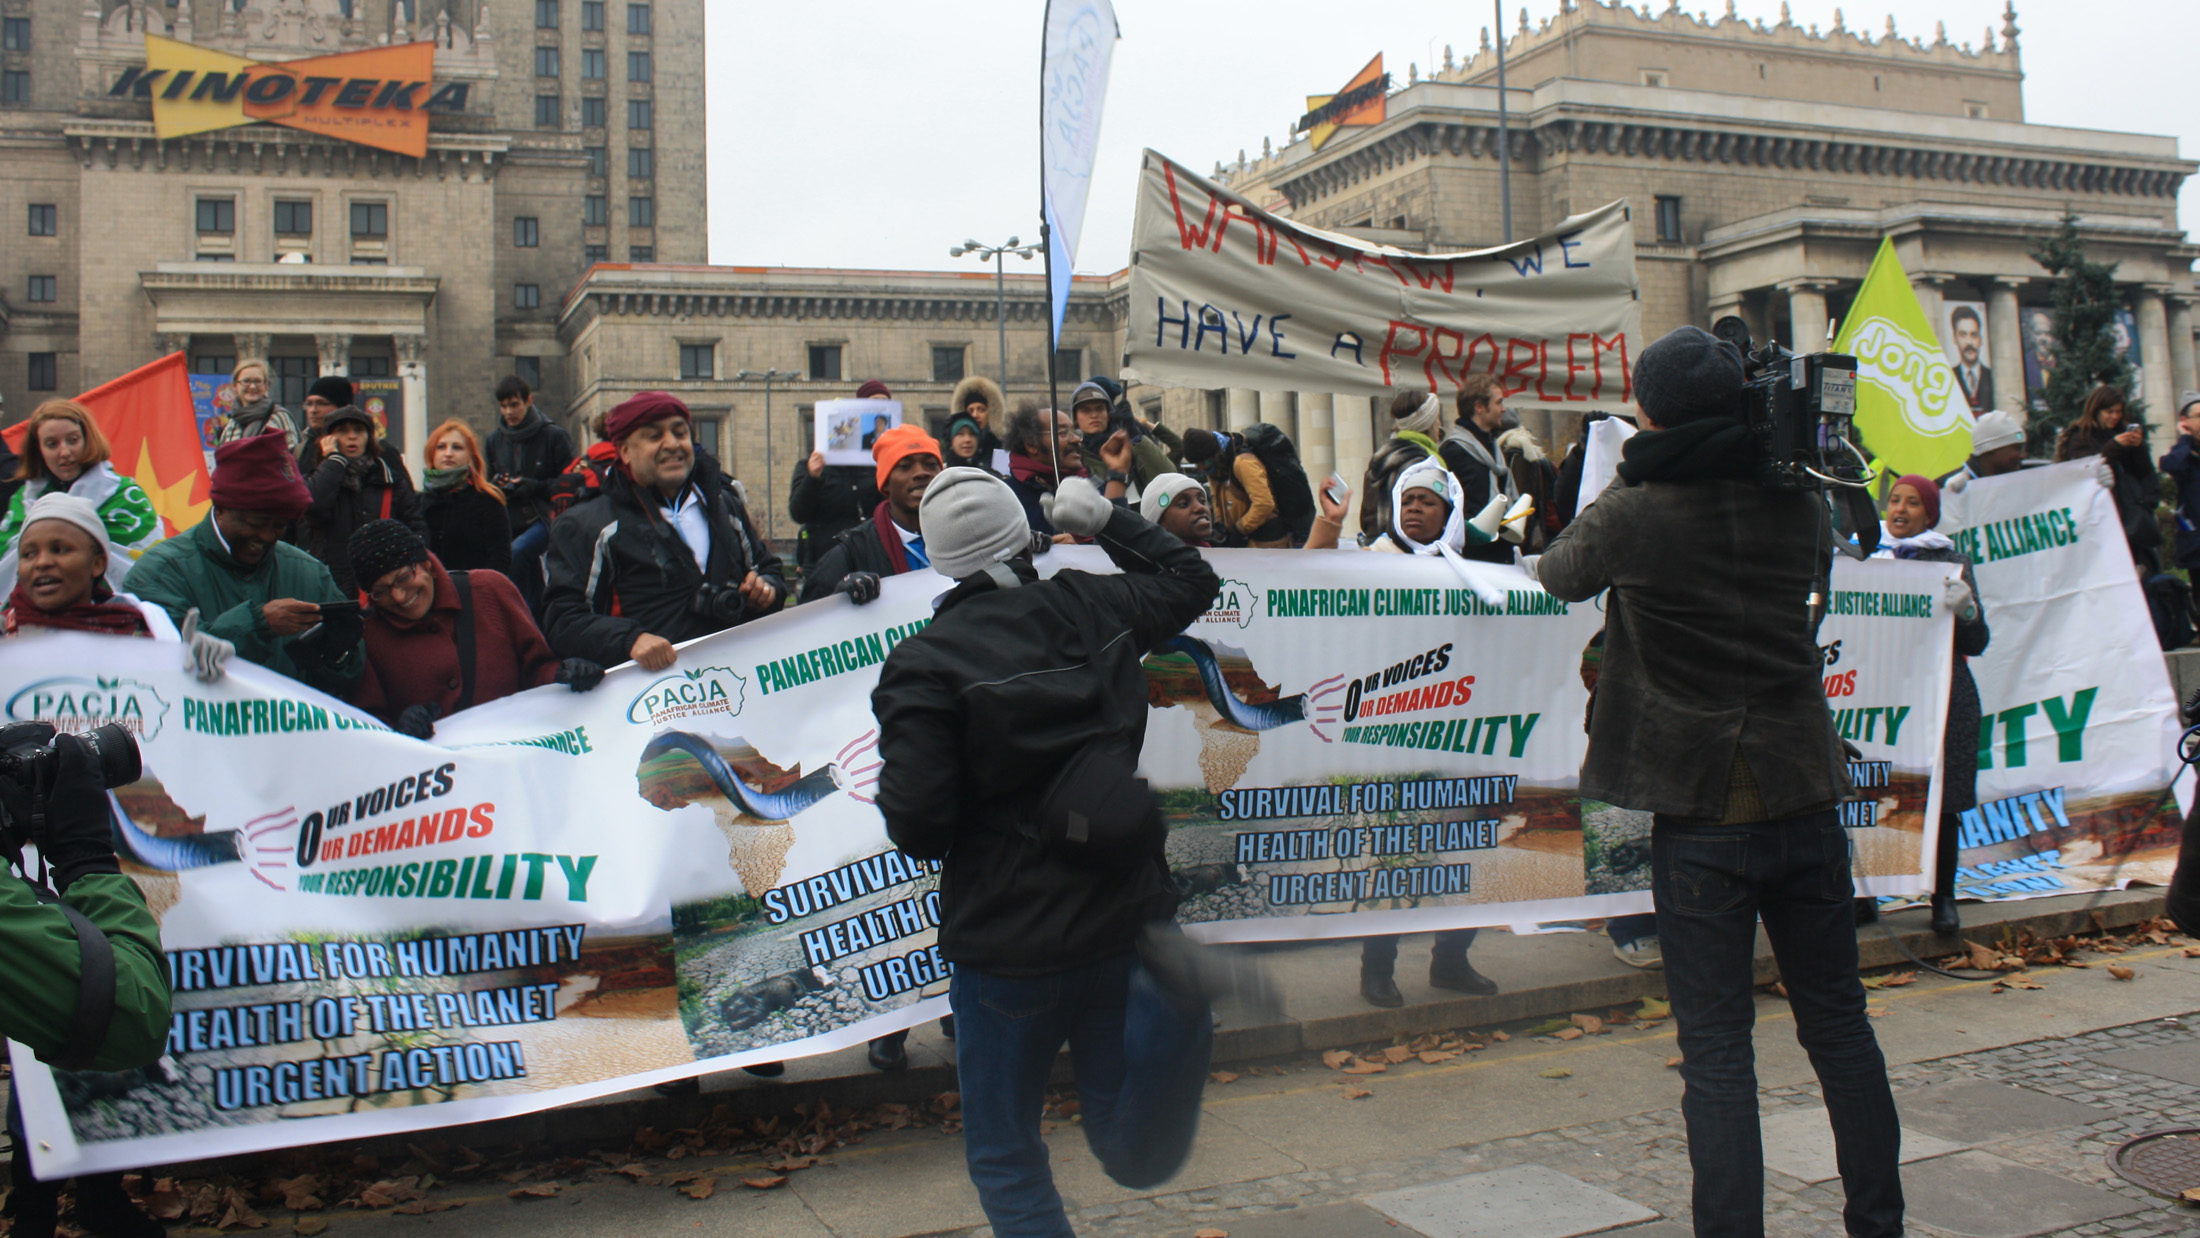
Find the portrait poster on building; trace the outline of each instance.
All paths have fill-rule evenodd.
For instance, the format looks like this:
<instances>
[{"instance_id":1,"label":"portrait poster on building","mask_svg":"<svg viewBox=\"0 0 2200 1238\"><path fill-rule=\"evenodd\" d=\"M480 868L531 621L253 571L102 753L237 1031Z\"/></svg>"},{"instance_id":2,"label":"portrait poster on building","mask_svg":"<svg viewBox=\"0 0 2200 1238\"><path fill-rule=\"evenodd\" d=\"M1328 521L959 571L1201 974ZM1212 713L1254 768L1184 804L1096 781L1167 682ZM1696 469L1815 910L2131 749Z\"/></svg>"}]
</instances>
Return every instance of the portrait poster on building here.
<instances>
[{"instance_id":1,"label":"portrait poster on building","mask_svg":"<svg viewBox=\"0 0 2200 1238\"><path fill-rule=\"evenodd\" d=\"M2029 306L2021 309L2019 314L2024 355L2023 359L2027 406L2034 412L2045 411L2047 407L2045 395L2047 384L2057 362L2058 350L2055 340L2055 313L2050 307Z\"/></svg>"},{"instance_id":2,"label":"portrait poster on building","mask_svg":"<svg viewBox=\"0 0 2200 1238\"><path fill-rule=\"evenodd\" d=\"M357 405L374 418L377 430L385 442L402 452L406 450L403 383L398 377L379 376L353 378Z\"/></svg>"},{"instance_id":3,"label":"portrait poster on building","mask_svg":"<svg viewBox=\"0 0 2200 1238\"><path fill-rule=\"evenodd\" d=\"M1965 301L1944 301L1940 337L1949 366L1954 370L1958 387L1974 416L1995 408L1994 372L1985 327L1985 306L1983 302Z\"/></svg>"},{"instance_id":4,"label":"portrait poster on building","mask_svg":"<svg viewBox=\"0 0 2200 1238\"><path fill-rule=\"evenodd\" d=\"M899 401L870 399L821 400L814 407L814 450L822 453L828 465L869 466L873 464L872 447L879 435L901 423L902 409Z\"/></svg>"}]
</instances>

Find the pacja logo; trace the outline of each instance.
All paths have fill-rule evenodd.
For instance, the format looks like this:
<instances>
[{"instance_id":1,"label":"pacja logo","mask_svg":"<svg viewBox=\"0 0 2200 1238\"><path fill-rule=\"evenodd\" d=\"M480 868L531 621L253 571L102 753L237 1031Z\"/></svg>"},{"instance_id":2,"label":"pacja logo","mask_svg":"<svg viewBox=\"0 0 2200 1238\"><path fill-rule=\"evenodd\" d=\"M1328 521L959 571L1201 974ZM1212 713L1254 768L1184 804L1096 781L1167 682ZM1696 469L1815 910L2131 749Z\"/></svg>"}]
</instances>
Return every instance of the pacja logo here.
<instances>
[{"instance_id":1,"label":"pacja logo","mask_svg":"<svg viewBox=\"0 0 2200 1238\"><path fill-rule=\"evenodd\" d=\"M120 724L142 742L158 735L169 706L150 685L135 680L77 676L62 676L37 681L18 690L7 702L6 713L10 722L43 721L63 732L80 732L111 724Z\"/></svg>"},{"instance_id":2,"label":"pacja logo","mask_svg":"<svg viewBox=\"0 0 2200 1238\"><path fill-rule=\"evenodd\" d=\"M746 678L727 667L713 666L679 672L653 682L634 699L627 714L630 723L658 726L708 715L738 715L744 705Z\"/></svg>"}]
</instances>

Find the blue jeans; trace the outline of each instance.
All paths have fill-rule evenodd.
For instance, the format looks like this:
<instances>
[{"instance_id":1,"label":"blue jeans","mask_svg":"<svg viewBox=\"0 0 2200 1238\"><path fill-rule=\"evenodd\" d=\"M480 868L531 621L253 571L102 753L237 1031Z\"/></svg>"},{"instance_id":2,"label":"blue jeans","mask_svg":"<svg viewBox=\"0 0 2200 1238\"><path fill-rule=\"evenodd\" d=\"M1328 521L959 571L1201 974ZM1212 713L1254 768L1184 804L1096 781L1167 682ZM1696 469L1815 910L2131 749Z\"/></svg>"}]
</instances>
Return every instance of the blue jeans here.
<instances>
[{"instance_id":1,"label":"blue jeans","mask_svg":"<svg viewBox=\"0 0 2200 1238\"><path fill-rule=\"evenodd\" d=\"M1899 1126L1882 1055L1866 1017L1851 901L1854 894L1848 837L1830 810L1785 819L1737 825L1694 825L1659 816L1653 829L1653 877L1658 933L1683 1062L1683 1105L1692 1167L1694 1228L1698 1238L1763 1237L1763 1161L1751 1031L1754 1019L1752 964L1757 921L1762 917L1796 1020L1798 1036L1822 1085L1847 1201L1844 1216L1847 1233L1861 1238L1900 1236L1904 1211L1898 1164Z\"/></svg>"},{"instance_id":2,"label":"blue jeans","mask_svg":"<svg viewBox=\"0 0 2200 1238\"><path fill-rule=\"evenodd\" d=\"M547 548L547 522L537 522L514 538L512 544L513 564L512 577L533 614L540 616L545 583L545 560Z\"/></svg>"},{"instance_id":3,"label":"blue jeans","mask_svg":"<svg viewBox=\"0 0 2200 1238\"><path fill-rule=\"evenodd\" d=\"M1069 1238L1073 1233L1051 1175L1040 1122L1048 1076L1065 1041L1070 1049L1082 1124L1090 1149L1117 1183L1143 1190L1172 1176L1189 1153L1210 1060L1213 1025L1206 1005L1190 1011L1172 1003L1132 952L1042 977L1007 977L958 966L950 983L967 1161L972 1180L997 1238Z\"/></svg>"}]
</instances>

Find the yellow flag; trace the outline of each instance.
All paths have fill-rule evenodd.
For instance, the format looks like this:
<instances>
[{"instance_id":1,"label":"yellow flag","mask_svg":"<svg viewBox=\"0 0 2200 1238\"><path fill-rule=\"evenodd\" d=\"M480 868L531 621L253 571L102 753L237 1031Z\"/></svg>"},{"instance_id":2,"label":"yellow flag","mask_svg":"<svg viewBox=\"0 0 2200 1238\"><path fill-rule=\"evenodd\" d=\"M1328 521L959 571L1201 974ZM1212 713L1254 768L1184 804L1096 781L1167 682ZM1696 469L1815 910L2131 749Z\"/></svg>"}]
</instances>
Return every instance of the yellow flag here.
<instances>
[{"instance_id":1,"label":"yellow flag","mask_svg":"<svg viewBox=\"0 0 2200 1238\"><path fill-rule=\"evenodd\" d=\"M1962 465L1971 453L1972 413L1890 241L1884 239L1834 345L1834 351L1856 355L1859 364L1855 424L1870 454L1895 475L1913 473L1935 478Z\"/></svg>"}]
</instances>

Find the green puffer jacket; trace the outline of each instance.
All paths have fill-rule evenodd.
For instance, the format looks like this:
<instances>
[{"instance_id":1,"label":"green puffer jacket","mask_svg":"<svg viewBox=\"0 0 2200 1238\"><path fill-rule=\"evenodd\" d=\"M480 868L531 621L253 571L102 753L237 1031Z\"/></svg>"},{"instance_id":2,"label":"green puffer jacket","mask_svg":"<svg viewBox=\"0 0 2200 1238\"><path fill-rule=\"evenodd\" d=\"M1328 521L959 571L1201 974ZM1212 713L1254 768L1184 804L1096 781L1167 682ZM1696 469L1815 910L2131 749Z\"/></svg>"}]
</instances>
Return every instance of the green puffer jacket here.
<instances>
[{"instance_id":1,"label":"green puffer jacket","mask_svg":"<svg viewBox=\"0 0 2200 1238\"><path fill-rule=\"evenodd\" d=\"M277 637L269 628L260 607L269 601L287 598L319 604L346 601L325 564L294 546L278 542L256 568L245 568L230 555L210 514L196 526L148 551L129 575L130 591L143 600L161 606L180 627L188 610L195 607L201 612L199 630L234 643L238 656L346 700L365 666L363 641L340 673L293 659L289 648L296 637Z\"/></svg>"},{"instance_id":2,"label":"green puffer jacket","mask_svg":"<svg viewBox=\"0 0 2200 1238\"><path fill-rule=\"evenodd\" d=\"M156 923L132 879L119 874L95 874L77 878L60 897L105 932L113 948L116 975L115 1002L107 1038L89 1069L115 1071L149 1065L160 1055L169 1030L171 996ZM75 930L57 907L39 902L30 885L12 873L0 873L0 942L9 960L0 970L0 1034L30 1046L41 1059L49 1059L64 1049L75 1016L80 956Z\"/></svg>"}]
</instances>

